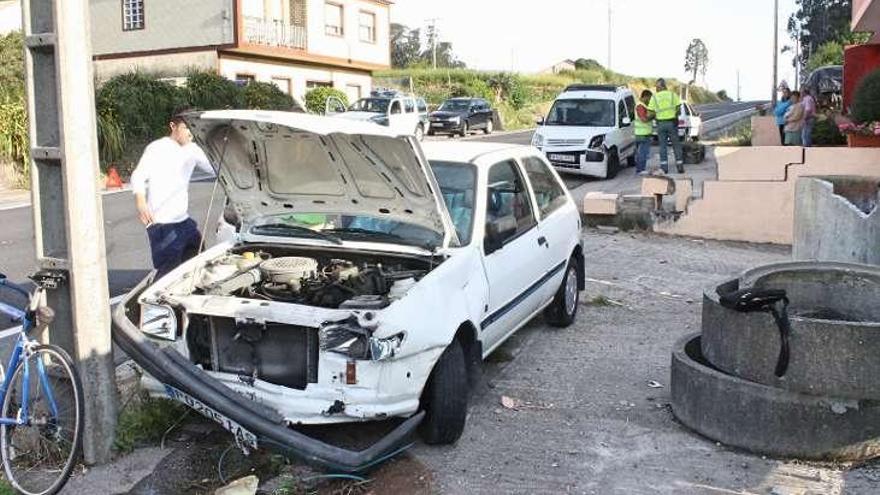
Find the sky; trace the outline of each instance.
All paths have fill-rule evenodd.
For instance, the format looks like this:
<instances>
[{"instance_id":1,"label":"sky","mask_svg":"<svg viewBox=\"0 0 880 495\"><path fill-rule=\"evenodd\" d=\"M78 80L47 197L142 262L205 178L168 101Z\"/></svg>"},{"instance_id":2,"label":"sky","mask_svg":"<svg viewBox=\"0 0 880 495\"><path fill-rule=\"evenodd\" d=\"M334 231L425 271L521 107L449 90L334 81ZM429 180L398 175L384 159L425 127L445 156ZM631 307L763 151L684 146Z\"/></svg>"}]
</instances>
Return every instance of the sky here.
<instances>
[{"instance_id":1,"label":"sky","mask_svg":"<svg viewBox=\"0 0 880 495\"><path fill-rule=\"evenodd\" d=\"M414 28L427 25L429 19L436 18L441 40L452 42L455 54L471 68L491 70L513 70L523 72L538 72L564 59L593 58L606 66L608 58L608 7L610 1L612 11L611 68L618 72L638 76L664 76L688 80L683 68L686 49L692 39L701 38L708 48L710 61L704 84L714 91L724 89L735 99L737 92L737 70L739 74L742 100L769 99L772 86L773 0L553 0L527 1L499 0L395 0L391 13L392 21ZM795 0L780 0L779 31L779 46L795 45L786 32L787 18L795 9ZM779 57L779 78L793 84L794 72L791 52Z\"/></svg>"}]
</instances>

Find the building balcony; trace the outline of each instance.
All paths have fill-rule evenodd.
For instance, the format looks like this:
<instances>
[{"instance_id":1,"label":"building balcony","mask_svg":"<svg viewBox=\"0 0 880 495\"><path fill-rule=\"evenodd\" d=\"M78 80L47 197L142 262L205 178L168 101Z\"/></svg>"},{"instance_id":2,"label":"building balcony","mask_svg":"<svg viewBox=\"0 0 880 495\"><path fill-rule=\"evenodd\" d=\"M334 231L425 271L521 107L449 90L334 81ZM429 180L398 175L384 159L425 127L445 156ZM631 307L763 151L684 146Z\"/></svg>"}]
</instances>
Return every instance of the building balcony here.
<instances>
[{"instance_id":1,"label":"building balcony","mask_svg":"<svg viewBox=\"0 0 880 495\"><path fill-rule=\"evenodd\" d=\"M244 17L244 41L249 44L260 45L274 47L281 47L300 50L307 50L307 32L305 27L292 25L280 20L258 18L256 17Z\"/></svg>"}]
</instances>

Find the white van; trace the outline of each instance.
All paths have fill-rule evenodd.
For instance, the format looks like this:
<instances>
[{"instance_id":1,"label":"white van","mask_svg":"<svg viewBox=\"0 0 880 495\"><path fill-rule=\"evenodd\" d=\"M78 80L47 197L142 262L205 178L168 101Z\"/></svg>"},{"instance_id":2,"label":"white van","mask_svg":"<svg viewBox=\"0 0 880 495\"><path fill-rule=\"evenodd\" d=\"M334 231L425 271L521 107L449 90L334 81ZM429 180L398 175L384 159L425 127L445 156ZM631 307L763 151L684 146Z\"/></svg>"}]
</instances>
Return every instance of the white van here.
<instances>
[{"instance_id":1,"label":"white van","mask_svg":"<svg viewBox=\"0 0 880 495\"><path fill-rule=\"evenodd\" d=\"M547 117L538 122L539 126L533 137L532 144L544 152L551 164L559 171L602 178L613 178L624 164L632 167L635 163L635 139L633 125L635 109L635 99L631 89L609 85L578 85L570 85L556 99Z\"/></svg>"},{"instance_id":2,"label":"white van","mask_svg":"<svg viewBox=\"0 0 880 495\"><path fill-rule=\"evenodd\" d=\"M369 97L360 99L346 109L341 101L333 97L329 97L325 105L325 114L353 120L373 122L390 128L393 132L403 135L413 135L421 142L427 129L428 119L427 106L424 99L392 91L374 91Z\"/></svg>"}]
</instances>

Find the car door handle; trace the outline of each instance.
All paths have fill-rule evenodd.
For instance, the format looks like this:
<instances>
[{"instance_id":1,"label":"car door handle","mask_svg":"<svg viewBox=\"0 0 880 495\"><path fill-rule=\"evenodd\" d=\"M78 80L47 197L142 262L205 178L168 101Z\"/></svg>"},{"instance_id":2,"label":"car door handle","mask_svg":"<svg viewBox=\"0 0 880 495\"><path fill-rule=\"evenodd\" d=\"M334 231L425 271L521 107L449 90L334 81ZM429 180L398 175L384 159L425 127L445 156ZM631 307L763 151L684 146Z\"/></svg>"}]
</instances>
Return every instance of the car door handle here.
<instances>
[{"instance_id":1,"label":"car door handle","mask_svg":"<svg viewBox=\"0 0 880 495\"><path fill-rule=\"evenodd\" d=\"M537 241L539 246L548 246L546 238L544 236L540 236Z\"/></svg>"}]
</instances>

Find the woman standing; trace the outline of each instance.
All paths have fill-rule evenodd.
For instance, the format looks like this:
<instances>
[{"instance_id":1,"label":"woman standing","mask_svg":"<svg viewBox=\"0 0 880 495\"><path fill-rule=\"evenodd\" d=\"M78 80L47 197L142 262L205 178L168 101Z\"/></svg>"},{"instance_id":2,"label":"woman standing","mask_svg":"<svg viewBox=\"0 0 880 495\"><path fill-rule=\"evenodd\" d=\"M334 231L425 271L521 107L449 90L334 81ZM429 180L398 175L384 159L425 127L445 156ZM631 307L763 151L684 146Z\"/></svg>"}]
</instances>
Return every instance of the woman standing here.
<instances>
[{"instance_id":1,"label":"woman standing","mask_svg":"<svg viewBox=\"0 0 880 495\"><path fill-rule=\"evenodd\" d=\"M802 145L802 133L804 125L804 110L803 105L800 101L800 94L797 90L791 93L790 100L791 104L784 117L785 124L784 128L785 134L784 144L791 146L798 146Z\"/></svg>"},{"instance_id":2,"label":"woman standing","mask_svg":"<svg viewBox=\"0 0 880 495\"><path fill-rule=\"evenodd\" d=\"M780 86L781 98L777 103L774 109L775 120L779 130L780 140L780 144L785 144L785 115L791 105L791 91L784 81Z\"/></svg>"}]
</instances>

